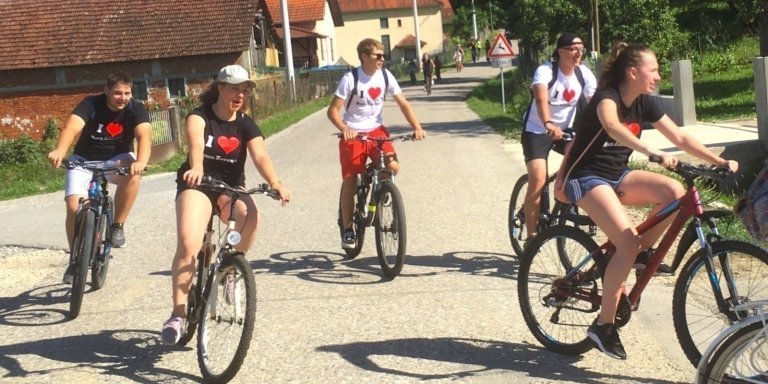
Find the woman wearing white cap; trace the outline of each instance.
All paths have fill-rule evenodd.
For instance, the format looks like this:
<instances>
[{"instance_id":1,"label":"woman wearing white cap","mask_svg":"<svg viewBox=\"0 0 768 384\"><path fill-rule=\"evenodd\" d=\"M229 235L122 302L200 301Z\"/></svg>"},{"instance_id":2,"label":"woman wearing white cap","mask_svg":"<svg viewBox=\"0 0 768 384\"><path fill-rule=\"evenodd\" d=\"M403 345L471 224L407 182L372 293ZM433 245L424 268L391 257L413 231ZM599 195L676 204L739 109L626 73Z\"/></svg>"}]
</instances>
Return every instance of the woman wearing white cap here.
<instances>
[{"instance_id":1,"label":"woman wearing white cap","mask_svg":"<svg viewBox=\"0 0 768 384\"><path fill-rule=\"evenodd\" d=\"M203 241L204 229L216 205L222 221L228 220L228 196L209 193L196 189L204 176L211 176L233 186L245 186L244 166L248 152L261 177L274 189L279 191L283 205L290 200L290 192L281 184L267 152L262 132L251 117L240 111L255 85L244 68L238 65L229 65L220 70L215 82L198 97L203 104L188 116L185 123L186 136L189 147L188 157L177 172L176 214L177 218L177 247L172 266L173 308L171 316L165 323L162 330L162 338L165 344L177 344L184 324L185 307L194 272L194 261ZM258 220L258 210L251 196L243 196L237 203L235 211L236 225L242 236L242 241L234 248L239 252L247 252L255 238Z\"/></svg>"}]
</instances>

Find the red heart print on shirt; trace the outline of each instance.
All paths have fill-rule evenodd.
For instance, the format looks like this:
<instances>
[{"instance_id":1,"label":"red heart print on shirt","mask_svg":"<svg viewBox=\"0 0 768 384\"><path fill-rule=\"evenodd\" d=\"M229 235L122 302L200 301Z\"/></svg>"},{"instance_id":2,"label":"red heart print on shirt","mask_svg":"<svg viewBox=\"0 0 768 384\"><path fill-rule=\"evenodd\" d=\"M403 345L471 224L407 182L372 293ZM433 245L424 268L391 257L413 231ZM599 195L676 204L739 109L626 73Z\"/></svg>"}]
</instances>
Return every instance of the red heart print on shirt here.
<instances>
[{"instance_id":1,"label":"red heart print on shirt","mask_svg":"<svg viewBox=\"0 0 768 384\"><path fill-rule=\"evenodd\" d=\"M375 87L373 87L368 89L368 93L371 98L375 100L376 99L380 96L382 92L381 88Z\"/></svg>"},{"instance_id":2,"label":"red heart print on shirt","mask_svg":"<svg viewBox=\"0 0 768 384\"><path fill-rule=\"evenodd\" d=\"M628 124L626 123L622 123L626 128L630 130L636 137L638 137L641 129L639 124L635 122L633 122Z\"/></svg>"},{"instance_id":3,"label":"red heart print on shirt","mask_svg":"<svg viewBox=\"0 0 768 384\"><path fill-rule=\"evenodd\" d=\"M240 141L237 137L233 137L219 136L217 139L217 143L222 150L227 154L229 154L233 151L239 147Z\"/></svg>"},{"instance_id":4,"label":"red heart print on shirt","mask_svg":"<svg viewBox=\"0 0 768 384\"><path fill-rule=\"evenodd\" d=\"M575 91L574 91L570 89L567 89L563 91L563 96L566 101L566 102L570 102L573 98L575 95Z\"/></svg>"},{"instance_id":5,"label":"red heart print on shirt","mask_svg":"<svg viewBox=\"0 0 768 384\"><path fill-rule=\"evenodd\" d=\"M123 132L123 127L120 123L111 122L105 128L106 132L109 136L113 138L118 136L119 135Z\"/></svg>"}]
</instances>

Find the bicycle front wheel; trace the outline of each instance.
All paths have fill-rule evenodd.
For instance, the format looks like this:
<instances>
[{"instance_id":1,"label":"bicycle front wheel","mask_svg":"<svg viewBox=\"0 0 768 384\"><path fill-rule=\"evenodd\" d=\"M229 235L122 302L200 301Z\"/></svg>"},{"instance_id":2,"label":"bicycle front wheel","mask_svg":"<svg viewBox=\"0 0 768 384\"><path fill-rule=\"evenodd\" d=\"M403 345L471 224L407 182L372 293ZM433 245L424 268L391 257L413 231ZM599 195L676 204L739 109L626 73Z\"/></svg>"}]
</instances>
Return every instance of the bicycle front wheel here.
<instances>
[{"instance_id":1,"label":"bicycle front wheel","mask_svg":"<svg viewBox=\"0 0 768 384\"><path fill-rule=\"evenodd\" d=\"M682 348L689 360L694 366L698 365L704 350L722 331L733 323L754 313L738 313L730 310L736 305L751 301L768 299L768 253L763 248L747 242L735 240L726 240L712 243L714 274L710 277L705 264L707 256L704 249L697 251L684 266L676 282L673 297L673 319L676 333ZM724 303L718 303L713 286L722 293Z\"/></svg>"},{"instance_id":2,"label":"bicycle front wheel","mask_svg":"<svg viewBox=\"0 0 768 384\"><path fill-rule=\"evenodd\" d=\"M586 336L586 331L599 311L598 302L602 289L598 281L599 276L596 268L592 268L594 261L586 257L598 247L589 235L576 228L565 226L554 226L546 229L532 240L530 245L521 260L518 273L518 289L519 301L524 320L535 338L547 348L558 353L573 355L583 353L593 348L593 342ZM569 265L580 266L578 270L567 269L561 260L565 257L569 257ZM592 301L576 298L576 294L583 297L589 297Z\"/></svg>"},{"instance_id":3,"label":"bicycle front wheel","mask_svg":"<svg viewBox=\"0 0 768 384\"><path fill-rule=\"evenodd\" d=\"M706 369L704 377L697 377L697 383L702 384L729 383L768 383L768 333L763 327L762 321L757 320L727 337L714 351Z\"/></svg>"},{"instance_id":4,"label":"bicycle front wheel","mask_svg":"<svg viewBox=\"0 0 768 384\"><path fill-rule=\"evenodd\" d=\"M94 249L95 213L89 209L84 209L77 217L76 228L71 260L75 263L75 269L73 279L70 301L70 318L73 319L79 315L81 308L87 276Z\"/></svg>"},{"instance_id":5,"label":"bicycle front wheel","mask_svg":"<svg viewBox=\"0 0 768 384\"><path fill-rule=\"evenodd\" d=\"M374 222L377 253L382 270L387 277L392 279L399 275L403 266L406 249L406 222L404 206L401 195L398 189L393 183L387 181L382 183L378 193L378 198L376 218Z\"/></svg>"},{"instance_id":6,"label":"bicycle front wheel","mask_svg":"<svg viewBox=\"0 0 768 384\"><path fill-rule=\"evenodd\" d=\"M114 204L111 196L107 196L107 203L108 209L105 209L99 221L98 239L96 241L96 250L95 255L97 256L93 263L91 271L93 290L101 289L105 283L111 257L111 245L110 226L113 221Z\"/></svg>"},{"instance_id":7,"label":"bicycle front wheel","mask_svg":"<svg viewBox=\"0 0 768 384\"><path fill-rule=\"evenodd\" d=\"M198 339L198 361L203 376L206 382L228 382L236 375L245 358L251 342L254 326L256 307L256 289L253 271L241 253L225 257L219 271L210 282L211 287L206 306L199 326Z\"/></svg>"}]
</instances>

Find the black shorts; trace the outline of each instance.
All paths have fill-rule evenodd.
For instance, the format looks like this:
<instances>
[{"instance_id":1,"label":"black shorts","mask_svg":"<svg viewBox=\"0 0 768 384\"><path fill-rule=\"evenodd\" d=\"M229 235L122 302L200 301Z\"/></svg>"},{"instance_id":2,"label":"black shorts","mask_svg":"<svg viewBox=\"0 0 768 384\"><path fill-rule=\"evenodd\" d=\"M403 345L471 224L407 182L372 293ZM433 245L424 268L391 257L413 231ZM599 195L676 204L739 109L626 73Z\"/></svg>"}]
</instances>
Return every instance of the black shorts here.
<instances>
[{"instance_id":1,"label":"black shorts","mask_svg":"<svg viewBox=\"0 0 768 384\"><path fill-rule=\"evenodd\" d=\"M551 149L560 154L564 154L566 143L564 140L560 140L554 141L551 135L532 133L524 131L521 138L525 162L536 159L547 159Z\"/></svg>"}]
</instances>

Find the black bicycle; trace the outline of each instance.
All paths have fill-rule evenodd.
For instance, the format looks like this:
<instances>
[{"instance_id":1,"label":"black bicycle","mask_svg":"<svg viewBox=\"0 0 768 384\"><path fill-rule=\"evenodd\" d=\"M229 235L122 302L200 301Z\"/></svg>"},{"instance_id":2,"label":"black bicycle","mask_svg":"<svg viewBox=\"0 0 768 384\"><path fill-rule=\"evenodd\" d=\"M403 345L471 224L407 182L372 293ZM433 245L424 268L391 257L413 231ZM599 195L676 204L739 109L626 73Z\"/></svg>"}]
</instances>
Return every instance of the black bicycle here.
<instances>
[{"instance_id":1,"label":"black bicycle","mask_svg":"<svg viewBox=\"0 0 768 384\"><path fill-rule=\"evenodd\" d=\"M397 277L402 270L406 248L406 223L405 212L402 197L395 183L395 175L385 165L384 153L382 147L385 142L414 140L413 134L384 138L375 138L364 135L358 135L355 139L365 142L372 141L376 144L379 154L378 158L371 161L366 165L365 172L356 176L356 192L354 196L353 227L356 238L356 247L348 249L344 249L348 257L355 258L361 251L364 242L365 228L371 226L375 228L376 247L380 265L385 275L391 279ZM341 217L341 208L339 208L338 225L342 236L345 229Z\"/></svg>"},{"instance_id":2,"label":"black bicycle","mask_svg":"<svg viewBox=\"0 0 768 384\"><path fill-rule=\"evenodd\" d=\"M224 383L230 381L238 372L247 354L254 329L256 306L256 287L253 272L243 253L235 251L234 247L241 241L241 235L236 229L234 215L235 204L242 196L254 194L263 194L280 200L279 192L264 184L252 189L245 190L231 187L222 181L205 176L198 189L225 194L231 198L229 217L226 228L218 230L219 240L214 242L214 218L217 214L215 209L208 222L202 247L197 256L196 276L188 296L186 311L186 321L178 345L186 345L195 334L195 329L199 327L197 353L199 366L206 383Z\"/></svg>"},{"instance_id":3,"label":"black bicycle","mask_svg":"<svg viewBox=\"0 0 768 384\"><path fill-rule=\"evenodd\" d=\"M88 271L91 270L93 291L104 287L111 257L111 234L110 230L114 217L114 204L113 197L109 195L107 175L115 173L122 176L129 175L130 167L104 167L102 162L96 162L63 160L62 164L69 170L79 168L92 172L92 177L89 183L87 198L81 198L75 220L75 229L69 263L74 271L70 301L70 318L75 319L80 314Z\"/></svg>"},{"instance_id":4,"label":"black bicycle","mask_svg":"<svg viewBox=\"0 0 768 384\"><path fill-rule=\"evenodd\" d=\"M550 190L550 185L554 184L556 174L548 177L541 191L539 217L537 228L537 233L541 233L544 229L557 224L576 226L594 236L597 232L597 228L589 217L579 213L578 207L574 204L564 203L555 199ZM522 257L524 250L524 244L529 236L526 225L524 205L528 181L528 174L524 174L518 179L513 188L510 198L508 212L508 230L510 242L517 256ZM563 142L569 142L573 140L573 134L567 130L563 135Z\"/></svg>"}]
</instances>

